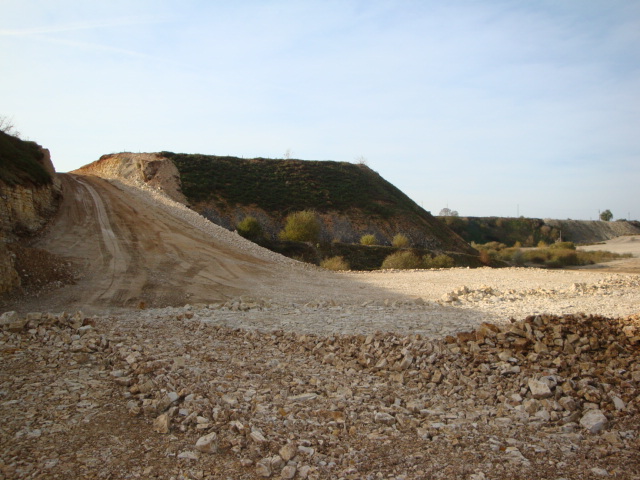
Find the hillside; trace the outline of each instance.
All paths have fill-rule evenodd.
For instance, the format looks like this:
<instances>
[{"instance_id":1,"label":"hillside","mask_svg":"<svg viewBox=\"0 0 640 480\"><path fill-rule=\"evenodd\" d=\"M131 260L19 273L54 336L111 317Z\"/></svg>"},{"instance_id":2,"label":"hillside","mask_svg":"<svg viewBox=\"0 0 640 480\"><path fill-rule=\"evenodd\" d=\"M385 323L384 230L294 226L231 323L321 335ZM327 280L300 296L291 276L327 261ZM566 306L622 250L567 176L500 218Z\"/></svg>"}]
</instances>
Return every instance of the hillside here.
<instances>
[{"instance_id":1,"label":"hillside","mask_svg":"<svg viewBox=\"0 0 640 480\"><path fill-rule=\"evenodd\" d=\"M23 185L28 184L38 186L44 185L52 183L53 168L48 157L48 152L34 142L21 140L20 138L10 135L0 131L0 181L8 185Z\"/></svg>"},{"instance_id":2,"label":"hillside","mask_svg":"<svg viewBox=\"0 0 640 480\"><path fill-rule=\"evenodd\" d=\"M33 235L40 231L57 210L60 199L60 185L54 175L55 173L48 150L31 141L26 141L0 131L0 293L28 284L34 270L21 263L26 248L23 244L24 239ZM36 264L39 268L45 268L49 260L46 255L40 255Z\"/></svg>"},{"instance_id":3,"label":"hillside","mask_svg":"<svg viewBox=\"0 0 640 480\"><path fill-rule=\"evenodd\" d=\"M569 241L580 244L602 242L619 236L640 234L640 226L637 222L617 221L613 222L570 220L555 220L517 217L466 217L448 216L439 218L445 222L449 227L466 241L481 244L492 242L499 242L509 246L519 241L525 247L535 246L541 241L550 244L558 240Z\"/></svg>"},{"instance_id":4,"label":"hillside","mask_svg":"<svg viewBox=\"0 0 640 480\"><path fill-rule=\"evenodd\" d=\"M252 215L260 221L264 230L274 237L281 230L286 215L295 211L310 209L319 213L323 224L322 240L327 242L357 243L362 234L375 234L380 244L389 244L395 234L402 233L409 237L414 246L435 250L475 255L475 251L445 225L415 203L401 191L365 165L330 161L277 160L264 158L246 159L231 157L178 154L162 151L161 156L172 160L180 173L182 190L192 208L216 223L231 229L247 215Z\"/></svg>"}]
</instances>

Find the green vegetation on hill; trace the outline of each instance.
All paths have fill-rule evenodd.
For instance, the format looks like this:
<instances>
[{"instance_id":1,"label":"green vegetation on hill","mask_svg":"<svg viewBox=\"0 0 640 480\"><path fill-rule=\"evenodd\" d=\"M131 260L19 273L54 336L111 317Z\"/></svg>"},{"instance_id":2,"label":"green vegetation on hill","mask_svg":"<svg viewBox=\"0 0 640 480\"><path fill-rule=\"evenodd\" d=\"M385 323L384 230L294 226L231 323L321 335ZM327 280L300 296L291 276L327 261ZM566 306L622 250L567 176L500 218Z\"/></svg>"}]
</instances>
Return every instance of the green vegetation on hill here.
<instances>
[{"instance_id":1,"label":"green vegetation on hill","mask_svg":"<svg viewBox=\"0 0 640 480\"><path fill-rule=\"evenodd\" d=\"M240 205L252 205L270 212L277 212L282 216L301 210L314 210L320 213L331 212L346 212L355 208L371 216L385 218L409 213L420 214L422 209L397 188L385 180L378 174L364 165L344 162L323 161L282 160L261 158L243 159L237 157L184 154L161 152L161 155L172 160L180 172L183 192L191 203L214 202L220 207Z\"/></svg>"},{"instance_id":2,"label":"green vegetation on hill","mask_svg":"<svg viewBox=\"0 0 640 480\"><path fill-rule=\"evenodd\" d=\"M536 246L540 241L550 244L560 239L560 231L545 224L544 220L540 219L519 217L515 218L487 217L467 217L447 216L440 218L456 233L469 243L483 244L491 242L498 242L510 245L519 242L526 247Z\"/></svg>"},{"instance_id":3,"label":"green vegetation on hill","mask_svg":"<svg viewBox=\"0 0 640 480\"><path fill-rule=\"evenodd\" d=\"M40 148L35 142L25 141L13 136L0 131L0 180L10 185L21 185L26 184L41 185L50 184L52 180L51 176L41 164L44 155Z\"/></svg>"}]
</instances>

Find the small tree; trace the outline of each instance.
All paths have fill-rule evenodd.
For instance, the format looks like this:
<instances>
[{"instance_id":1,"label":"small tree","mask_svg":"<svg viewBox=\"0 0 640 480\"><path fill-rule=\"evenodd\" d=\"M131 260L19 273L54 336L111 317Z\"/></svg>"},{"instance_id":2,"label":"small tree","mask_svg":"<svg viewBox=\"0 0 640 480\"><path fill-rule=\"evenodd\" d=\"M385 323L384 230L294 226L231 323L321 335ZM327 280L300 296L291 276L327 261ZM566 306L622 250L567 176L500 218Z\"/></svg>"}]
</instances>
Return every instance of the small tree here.
<instances>
[{"instance_id":1,"label":"small tree","mask_svg":"<svg viewBox=\"0 0 640 480\"><path fill-rule=\"evenodd\" d=\"M246 216L241 222L240 221L236 227L237 232L243 237L254 242L258 241L263 238L263 230L260 224L257 219L252 216Z\"/></svg>"},{"instance_id":2,"label":"small tree","mask_svg":"<svg viewBox=\"0 0 640 480\"><path fill-rule=\"evenodd\" d=\"M282 240L302 242L315 242L318 240L321 228L315 212L307 210L293 213L287 216L284 229L280 232L279 237Z\"/></svg>"},{"instance_id":3,"label":"small tree","mask_svg":"<svg viewBox=\"0 0 640 480\"><path fill-rule=\"evenodd\" d=\"M401 233L398 233L393 237L392 242L392 246L398 248L405 248L409 247L410 243L408 237Z\"/></svg>"},{"instance_id":4,"label":"small tree","mask_svg":"<svg viewBox=\"0 0 640 480\"><path fill-rule=\"evenodd\" d=\"M604 221L608 221L607 222L612 220L613 216L612 212L608 209L607 209L600 213L600 220Z\"/></svg>"},{"instance_id":5,"label":"small tree","mask_svg":"<svg viewBox=\"0 0 640 480\"><path fill-rule=\"evenodd\" d=\"M16 130L12 119L6 116L0 115L0 131L6 133L4 134L10 135L14 137L20 137L20 133Z\"/></svg>"},{"instance_id":6,"label":"small tree","mask_svg":"<svg viewBox=\"0 0 640 480\"><path fill-rule=\"evenodd\" d=\"M377 241L375 235L371 234L364 234L360 239L360 244L369 246L376 245Z\"/></svg>"},{"instance_id":7,"label":"small tree","mask_svg":"<svg viewBox=\"0 0 640 480\"><path fill-rule=\"evenodd\" d=\"M447 217L452 216L456 217L458 216L458 212L454 210L452 210L447 207L445 208L444 208L440 211L439 216L445 216Z\"/></svg>"}]
</instances>

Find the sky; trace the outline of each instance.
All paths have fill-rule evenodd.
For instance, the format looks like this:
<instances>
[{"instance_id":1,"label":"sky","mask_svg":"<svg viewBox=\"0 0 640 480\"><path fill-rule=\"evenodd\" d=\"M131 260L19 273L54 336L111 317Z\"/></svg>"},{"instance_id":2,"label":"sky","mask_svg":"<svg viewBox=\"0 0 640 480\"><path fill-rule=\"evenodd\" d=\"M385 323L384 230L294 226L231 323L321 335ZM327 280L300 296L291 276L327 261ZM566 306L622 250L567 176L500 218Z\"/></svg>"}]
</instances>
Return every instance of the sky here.
<instances>
[{"instance_id":1,"label":"sky","mask_svg":"<svg viewBox=\"0 0 640 480\"><path fill-rule=\"evenodd\" d=\"M361 160L434 215L446 207L464 216L497 216L597 220L600 211L609 209L616 219L640 219L640 1L636 0L394 0L175 0L0 0L0 115L10 119L22 136L49 148L57 171L68 172L112 152L167 152L238 156L357 162Z\"/></svg>"}]
</instances>

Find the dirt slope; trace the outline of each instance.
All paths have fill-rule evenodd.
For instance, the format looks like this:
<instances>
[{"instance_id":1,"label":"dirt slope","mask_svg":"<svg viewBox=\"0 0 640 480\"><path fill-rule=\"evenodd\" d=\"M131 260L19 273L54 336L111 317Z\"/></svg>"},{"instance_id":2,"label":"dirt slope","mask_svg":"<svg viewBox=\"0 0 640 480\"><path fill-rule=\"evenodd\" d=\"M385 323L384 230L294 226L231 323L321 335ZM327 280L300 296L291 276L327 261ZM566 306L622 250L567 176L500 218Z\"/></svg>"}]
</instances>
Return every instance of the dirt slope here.
<instances>
[{"instance_id":1,"label":"dirt slope","mask_svg":"<svg viewBox=\"0 0 640 480\"><path fill-rule=\"evenodd\" d=\"M323 271L311 271L309 267L258 247L233 233L211 224L187 209L178 210L179 205L167 200L165 205L156 201L140 190L93 176L60 175L63 186L63 201L57 216L45 233L32 246L59 256L72 263L77 272L76 284L40 294L37 298L11 299L2 305L5 309L57 311L79 309L88 312L124 308L175 306L191 303L210 303L248 295L264 297L306 297L315 290L324 292L331 297L339 297L345 294L339 287L348 280ZM199 219L206 228L198 228L178 215Z\"/></svg>"}]
</instances>

